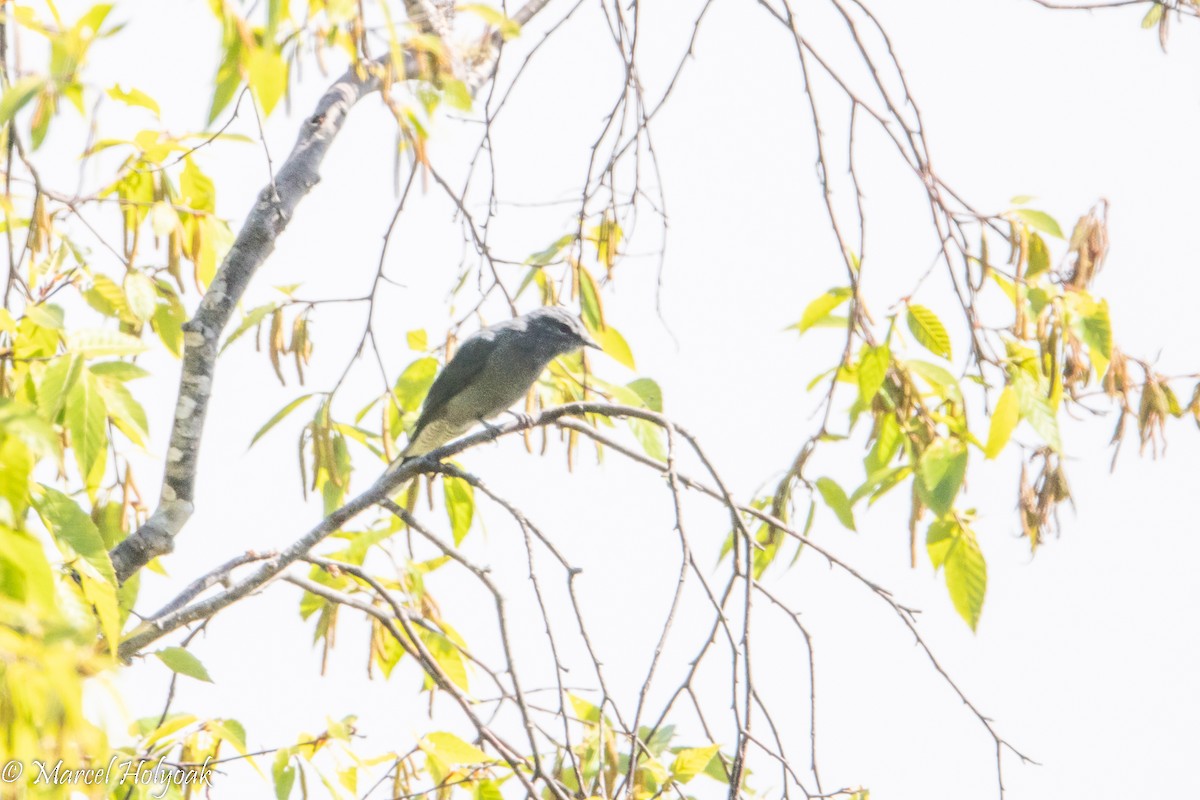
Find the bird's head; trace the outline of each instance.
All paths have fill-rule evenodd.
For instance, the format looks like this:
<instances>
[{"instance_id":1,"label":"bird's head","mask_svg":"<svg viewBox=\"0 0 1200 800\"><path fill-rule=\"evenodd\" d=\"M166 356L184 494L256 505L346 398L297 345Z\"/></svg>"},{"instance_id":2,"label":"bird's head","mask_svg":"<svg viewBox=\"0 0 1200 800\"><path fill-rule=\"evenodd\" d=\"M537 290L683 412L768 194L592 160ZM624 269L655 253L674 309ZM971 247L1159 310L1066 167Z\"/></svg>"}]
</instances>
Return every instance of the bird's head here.
<instances>
[{"instance_id":1,"label":"bird's head","mask_svg":"<svg viewBox=\"0 0 1200 800\"><path fill-rule=\"evenodd\" d=\"M578 318L560 307L542 307L526 315L528 329L535 334L542 343L556 354L568 353L583 347L602 349L593 339Z\"/></svg>"}]
</instances>

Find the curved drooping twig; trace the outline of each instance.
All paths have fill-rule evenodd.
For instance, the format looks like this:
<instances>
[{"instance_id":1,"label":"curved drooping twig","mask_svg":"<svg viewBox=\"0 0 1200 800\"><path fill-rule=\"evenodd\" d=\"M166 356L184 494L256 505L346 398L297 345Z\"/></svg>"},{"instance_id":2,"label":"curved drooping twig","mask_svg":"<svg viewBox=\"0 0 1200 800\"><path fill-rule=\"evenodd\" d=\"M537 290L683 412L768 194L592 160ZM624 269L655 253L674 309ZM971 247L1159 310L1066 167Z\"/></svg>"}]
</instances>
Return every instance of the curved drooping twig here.
<instances>
[{"instance_id":1,"label":"curved drooping twig","mask_svg":"<svg viewBox=\"0 0 1200 800\"><path fill-rule=\"evenodd\" d=\"M179 627L210 616L260 588L278 576L285 567L308 554L313 547L364 511L388 498L411 477L436 468L438 461L504 435L533 426L550 424L563 417L588 413L603 414L616 417L635 417L653 421L661 420L661 416L644 409L599 402L577 402L546 410L529 422L518 421L486 429L459 439L419 459L413 459L388 469L366 490L323 519L306 534L271 558L251 574L231 585L221 593L181 607L172 601L166 607L172 609L169 613L145 623L133 631L121 645L120 656L128 659L147 645Z\"/></svg>"}]
</instances>

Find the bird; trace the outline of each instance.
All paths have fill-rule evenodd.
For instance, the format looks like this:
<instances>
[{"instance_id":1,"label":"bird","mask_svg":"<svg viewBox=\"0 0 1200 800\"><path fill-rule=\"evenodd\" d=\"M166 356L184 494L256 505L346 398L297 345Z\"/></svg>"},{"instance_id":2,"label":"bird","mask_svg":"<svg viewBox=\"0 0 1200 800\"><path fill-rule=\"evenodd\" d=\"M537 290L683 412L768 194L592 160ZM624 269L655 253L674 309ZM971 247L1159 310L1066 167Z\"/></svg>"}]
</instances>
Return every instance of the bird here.
<instances>
[{"instance_id":1,"label":"bird","mask_svg":"<svg viewBox=\"0 0 1200 800\"><path fill-rule=\"evenodd\" d=\"M433 381L407 445L400 455L400 463L428 454L478 423L488 426L487 420L503 413L523 397L553 359L584 347L601 349L578 318L560 307L546 306L509 320L485 327L464 340L454 355Z\"/></svg>"}]
</instances>

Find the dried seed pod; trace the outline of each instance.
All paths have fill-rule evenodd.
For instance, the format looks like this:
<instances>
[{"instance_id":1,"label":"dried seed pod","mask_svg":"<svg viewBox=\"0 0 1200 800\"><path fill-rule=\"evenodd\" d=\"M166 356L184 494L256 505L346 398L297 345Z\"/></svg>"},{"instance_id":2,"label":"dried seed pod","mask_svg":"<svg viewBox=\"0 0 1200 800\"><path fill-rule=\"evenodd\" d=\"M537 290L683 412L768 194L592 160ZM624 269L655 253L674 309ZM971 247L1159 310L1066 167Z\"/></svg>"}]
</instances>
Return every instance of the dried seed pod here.
<instances>
[{"instance_id":1,"label":"dried seed pod","mask_svg":"<svg viewBox=\"0 0 1200 800\"><path fill-rule=\"evenodd\" d=\"M1070 239L1070 249L1072 265L1066 284L1072 288L1083 289L1088 287L1102 267L1109 248L1107 228L1107 200L1102 200L1077 222Z\"/></svg>"}]
</instances>

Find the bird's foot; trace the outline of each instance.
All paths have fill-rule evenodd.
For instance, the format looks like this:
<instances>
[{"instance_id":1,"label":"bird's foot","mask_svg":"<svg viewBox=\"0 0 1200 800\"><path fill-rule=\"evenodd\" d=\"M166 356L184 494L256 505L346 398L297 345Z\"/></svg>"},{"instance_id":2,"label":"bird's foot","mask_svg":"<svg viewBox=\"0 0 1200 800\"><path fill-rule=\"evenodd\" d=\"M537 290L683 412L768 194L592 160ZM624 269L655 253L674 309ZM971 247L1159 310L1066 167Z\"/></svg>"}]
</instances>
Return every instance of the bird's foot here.
<instances>
[{"instance_id":1,"label":"bird's foot","mask_svg":"<svg viewBox=\"0 0 1200 800\"><path fill-rule=\"evenodd\" d=\"M507 413L513 416L515 420L525 427L532 427L534 423L534 419L533 416L525 413L508 410Z\"/></svg>"}]
</instances>

